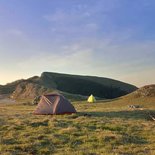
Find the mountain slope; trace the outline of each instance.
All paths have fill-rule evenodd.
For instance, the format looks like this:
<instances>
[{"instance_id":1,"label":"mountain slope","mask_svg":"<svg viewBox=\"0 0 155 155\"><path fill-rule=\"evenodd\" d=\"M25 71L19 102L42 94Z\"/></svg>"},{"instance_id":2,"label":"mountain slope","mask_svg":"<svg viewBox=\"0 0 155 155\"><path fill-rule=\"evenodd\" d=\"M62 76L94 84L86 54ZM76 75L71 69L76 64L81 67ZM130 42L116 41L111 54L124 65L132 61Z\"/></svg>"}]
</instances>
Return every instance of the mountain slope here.
<instances>
[{"instance_id":1,"label":"mountain slope","mask_svg":"<svg viewBox=\"0 0 155 155\"><path fill-rule=\"evenodd\" d=\"M69 96L72 94L78 94L83 96L87 96L91 94L93 94L98 97L103 98L114 98L122 96L132 92L138 88L134 86L126 83L125 83L111 79L99 77L89 76L72 75L66 74L55 73L47 72L43 72L40 77L36 76L33 77L26 80L19 80L4 86L0 86L0 94L11 94L12 98L33 98L44 93L48 93L54 91L60 91L65 94L65 93L70 94Z\"/></svg>"},{"instance_id":2,"label":"mountain slope","mask_svg":"<svg viewBox=\"0 0 155 155\"><path fill-rule=\"evenodd\" d=\"M138 89L132 93L125 96L123 97L126 98L144 98L151 97L155 97L155 84L151 84L153 85L147 85L142 87Z\"/></svg>"},{"instance_id":3,"label":"mountain slope","mask_svg":"<svg viewBox=\"0 0 155 155\"><path fill-rule=\"evenodd\" d=\"M129 108L132 108L129 106L134 105L136 105L140 107L144 110L148 110L149 109L151 110L155 108L155 84L153 85L147 85L138 89L135 91L129 94L116 99L110 100L108 100L108 107L114 108L112 107L115 106L120 107L124 108L123 107L127 109L128 109L132 110ZM133 110L135 109L131 109Z\"/></svg>"},{"instance_id":4,"label":"mountain slope","mask_svg":"<svg viewBox=\"0 0 155 155\"><path fill-rule=\"evenodd\" d=\"M18 84L22 83L24 80L18 80L16 81L15 81L11 83L9 83L5 85L0 85L0 94L9 94L13 92L16 88Z\"/></svg>"},{"instance_id":5,"label":"mountain slope","mask_svg":"<svg viewBox=\"0 0 155 155\"><path fill-rule=\"evenodd\" d=\"M89 81L97 83L102 85L106 86L110 87L109 86L117 88L121 88L120 89L130 93L131 92L137 89L137 87L130 84L125 83L120 81L107 78L103 77L89 76L72 75L68 74L55 73L49 72L43 72L41 75L40 79L43 81L48 82L46 81L47 79L52 82L50 82L50 86L56 87L56 83L58 82L59 84L58 80L69 80L69 78L71 78L75 80L89 80ZM56 82L53 82L54 81Z\"/></svg>"},{"instance_id":6,"label":"mountain slope","mask_svg":"<svg viewBox=\"0 0 155 155\"><path fill-rule=\"evenodd\" d=\"M137 87L118 81L106 78L97 77L89 76L85 76L73 75L54 73L45 72L41 74L40 80L43 81L44 85L49 88L54 88L63 91L75 94L89 95L92 93L96 96L106 98L113 98L121 96L129 93L132 92L137 89Z\"/></svg>"}]
</instances>

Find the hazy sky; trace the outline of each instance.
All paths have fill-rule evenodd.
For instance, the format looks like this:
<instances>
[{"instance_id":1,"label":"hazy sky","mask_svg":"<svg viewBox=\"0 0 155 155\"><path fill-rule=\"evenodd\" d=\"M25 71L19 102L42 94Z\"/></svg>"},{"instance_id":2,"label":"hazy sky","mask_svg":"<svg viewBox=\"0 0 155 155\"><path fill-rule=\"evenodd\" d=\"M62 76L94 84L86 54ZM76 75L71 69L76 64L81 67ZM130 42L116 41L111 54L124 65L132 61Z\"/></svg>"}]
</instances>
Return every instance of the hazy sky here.
<instances>
[{"instance_id":1,"label":"hazy sky","mask_svg":"<svg viewBox=\"0 0 155 155\"><path fill-rule=\"evenodd\" d=\"M133 84L137 86L142 86L148 84L155 83L155 0L0 0L0 73L0 84L4 84L11 81L36 75L40 75L44 71L59 72L76 74L100 76L112 78Z\"/></svg>"}]
</instances>

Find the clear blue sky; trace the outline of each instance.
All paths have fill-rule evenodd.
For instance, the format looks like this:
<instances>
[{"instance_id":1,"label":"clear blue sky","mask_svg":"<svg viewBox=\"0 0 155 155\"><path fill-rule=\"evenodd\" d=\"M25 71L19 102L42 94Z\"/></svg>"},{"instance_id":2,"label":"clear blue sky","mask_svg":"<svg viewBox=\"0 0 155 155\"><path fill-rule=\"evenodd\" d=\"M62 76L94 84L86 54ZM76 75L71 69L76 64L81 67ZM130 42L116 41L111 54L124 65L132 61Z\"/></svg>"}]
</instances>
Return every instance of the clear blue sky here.
<instances>
[{"instance_id":1,"label":"clear blue sky","mask_svg":"<svg viewBox=\"0 0 155 155\"><path fill-rule=\"evenodd\" d=\"M59 72L75 74L92 75L107 77L124 81L138 86L142 86L148 84L155 83L155 16L155 0L0 0L0 73L0 85L17 79L26 78L35 75L39 75L44 71Z\"/></svg>"}]
</instances>

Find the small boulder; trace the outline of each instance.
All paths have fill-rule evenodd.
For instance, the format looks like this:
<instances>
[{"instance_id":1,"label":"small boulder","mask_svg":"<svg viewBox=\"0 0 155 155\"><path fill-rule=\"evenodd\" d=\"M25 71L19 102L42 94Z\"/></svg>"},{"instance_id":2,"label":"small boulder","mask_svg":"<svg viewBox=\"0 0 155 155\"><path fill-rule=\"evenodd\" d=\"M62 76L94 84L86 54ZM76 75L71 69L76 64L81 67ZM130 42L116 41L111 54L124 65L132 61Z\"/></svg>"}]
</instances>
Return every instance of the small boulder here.
<instances>
[{"instance_id":1,"label":"small boulder","mask_svg":"<svg viewBox=\"0 0 155 155\"><path fill-rule=\"evenodd\" d=\"M41 96L36 96L32 102L33 105L37 105L39 102L41 98Z\"/></svg>"}]
</instances>

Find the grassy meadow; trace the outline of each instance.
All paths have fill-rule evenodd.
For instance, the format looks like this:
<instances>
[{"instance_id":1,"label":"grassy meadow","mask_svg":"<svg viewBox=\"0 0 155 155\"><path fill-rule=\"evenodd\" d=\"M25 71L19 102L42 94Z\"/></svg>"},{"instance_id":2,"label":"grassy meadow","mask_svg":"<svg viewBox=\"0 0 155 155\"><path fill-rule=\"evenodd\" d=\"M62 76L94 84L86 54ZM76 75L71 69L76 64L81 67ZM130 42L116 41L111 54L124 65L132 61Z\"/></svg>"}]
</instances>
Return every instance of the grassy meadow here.
<instances>
[{"instance_id":1,"label":"grassy meadow","mask_svg":"<svg viewBox=\"0 0 155 155\"><path fill-rule=\"evenodd\" d=\"M130 98L131 99L124 98L119 99L98 101L96 104L89 104L83 101L76 102L72 102L78 112L77 114L67 115L45 115L41 116L31 114L36 107L31 105L18 103L14 104L0 104L0 154L5 155L49 155L53 154L58 155L144 155L155 155L155 122L148 117L149 112L155 112L155 98L142 98L138 99ZM131 104L137 104L142 105L142 109L134 110L127 107Z\"/></svg>"}]
</instances>

